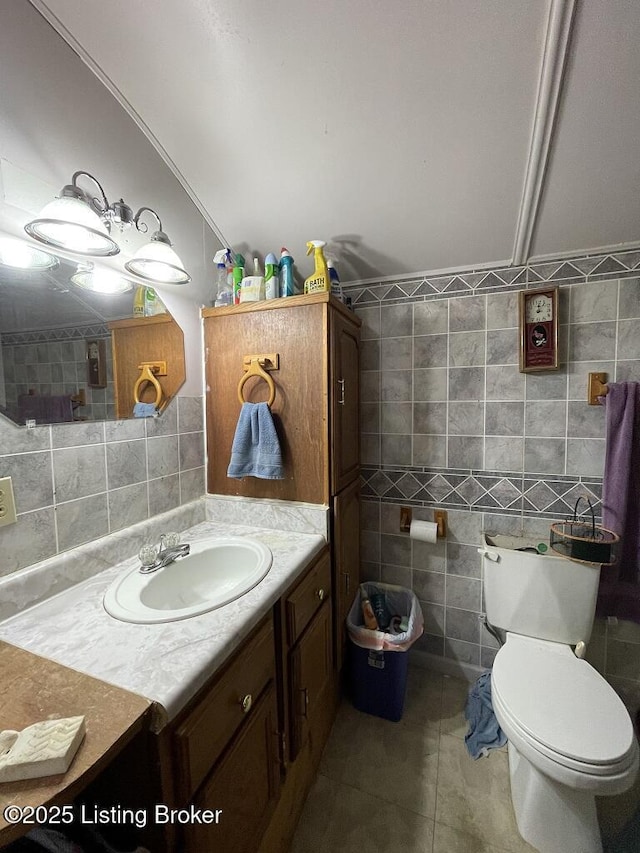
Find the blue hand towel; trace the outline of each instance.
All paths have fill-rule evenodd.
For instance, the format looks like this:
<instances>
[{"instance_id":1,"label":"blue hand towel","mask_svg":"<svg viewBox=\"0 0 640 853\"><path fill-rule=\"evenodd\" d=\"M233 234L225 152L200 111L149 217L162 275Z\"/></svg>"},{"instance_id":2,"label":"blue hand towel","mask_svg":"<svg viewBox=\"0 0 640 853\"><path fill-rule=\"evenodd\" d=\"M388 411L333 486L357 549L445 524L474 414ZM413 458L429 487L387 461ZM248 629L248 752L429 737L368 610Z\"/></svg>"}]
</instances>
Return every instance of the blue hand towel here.
<instances>
[{"instance_id":1,"label":"blue hand towel","mask_svg":"<svg viewBox=\"0 0 640 853\"><path fill-rule=\"evenodd\" d=\"M245 402L242 406L232 446L231 458L227 474L228 478L241 478L251 476L263 479L284 479L284 470L279 442L269 407L267 403L253 403Z\"/></svg>"},{"instance_id":2,"label":"blue hand towel","mask_svg":"<svg viewBox=\"0 0 640 853\"><path fill-rule=\"evenodd\" d=\"M465 743L471 757L475 759L488 754L488 750L504 746L507 740L499 725L494 713L491 700L491 670L486 670L477 680L470 691L465 709L465 717L469 723L469 730L465 736Z\"/></svg>"},{"instance_id":3,"label":"blue hand towel","mask_svg":"<svg viewBox=\"0 0 640 853\"><path fill-rule=\"evenodd\" d=\"M158 412L154 403L147 403L139 402L134 404L133 412L133 416L137 418L156 417L158 416Z\"/></svg>"}]
</instances>

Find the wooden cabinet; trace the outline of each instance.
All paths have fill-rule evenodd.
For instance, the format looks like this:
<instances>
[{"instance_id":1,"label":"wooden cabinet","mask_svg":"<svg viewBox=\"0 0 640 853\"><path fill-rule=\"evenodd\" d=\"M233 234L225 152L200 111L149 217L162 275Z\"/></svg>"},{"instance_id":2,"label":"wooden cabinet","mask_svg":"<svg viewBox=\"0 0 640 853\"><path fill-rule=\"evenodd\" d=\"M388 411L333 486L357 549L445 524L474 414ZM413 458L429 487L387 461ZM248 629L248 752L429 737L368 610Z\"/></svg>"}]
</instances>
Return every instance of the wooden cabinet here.
<instances>
[{"instance_id":1,"label":"wooden cabinet","mask_svg":"<svg viewBox=\"0 0 640 853\"><path fill-rule=\"evenodd\" d=\"M246 725L232 743L219 765L194 799L196 809L209 810L215 823L209 825L189 823L186 830L185 850L200 853L204 851L233 851L237 853L255 853L259 845L278 798L280 786L280 774L278 762L277 711L275 691L273 683L258 701Z\"/></svg>"},{"instance_id":2,"label":"wooden cabinet","mask_svg":"<svg viewBox=\"0 0 640 853\"><path fill-rule=\"evenodd\" d=\"M332 511L331 538L336 596L334 619L337 643L335 661L341 666L343 618L356 590L359 574L359 522L357 484L359 473L359 317L328 294L313 294L234 306L203 309L205 335L207 407L208 492L214 494L294 500L328 505ZM285 475L284 480L230 479L226 474L240 409L237 388L244 375L243 362L246 356L278 354L278 369L269 371L275 385L275 398L271 408L282 450ZM252 376L242 388L245 400L258 403L268 397L267 383Z\"/></svg>"},{"instance_id":3,"label":"wooden cabinet","mask_svg":"<svg viewBox=\"0 0 640 853\"><path fill-rule=\"evenodd\" d=\"M337 666L340 670L344 661L346 646L346 632L345 621L359 585L360 548L359 535L352 535L359 530L360 507L359 502L359 482L356 480L340 492L334 499L333 523L334 559L335 563L334 574L335 578L334 599L335 646Z\"/></svg>"},{"instance_id":4,"label":"wooden cabinet","mask_svg":"<svg viewBox=\"0 0 640 853\"><path fill-rule=\"evenodd\" d=\"M351 316L345 317L341 312L334 312L331 317L330 330L331 357L330 361L332 430L331 437L331 472L332 484L331 493L335 495L359 477L359 326L355 325Z\"/></svg>"},{"instance_id":5,"label":"wooden cabinet","mask_svg":"<svg viewBox=\"0 0 640 853\"><path fill-rule=\"evenodd\" d=\"M178 718L158 735L154 744L160 772L151 775L158 783L156 801L178 810L208 811L207 822L196 820L165 826L162 838L151 838L158 853L200 853L211 850L256 853L267 838L290 839L311 784L337 708L338 692L333 652L332 577L329 550L326 546L287 590L223 668L205 685ZM272 850L277 853L283 850L279 839Z\"/></svg>"},{"instance_id":6,"label":"wooden cabinet","mask_svg":"<svg viewBox=\"0 0 640 853\"><path fill-rule=\"evenodd\" d=\"M214 688L208 691L175 729L174 740L176 756L176 791L179 799L187 802L215 763L235 733L249 717L258 698L275 675L275 652L273 622L271 618L254 633L234 659L233 665L229 667L217 678Z\"/></svg>"},{"instance_id":7,"label":"wooden cabinet","mask_svg":"<svg viewBox=\"0 0 640 853\"><path fill-rule=\"evenodd\" d=\"M285 606L287 626L286 661L288 672L289 747L289 760L294 761L308 738L325 729L324 720L318 718L327 713L332 721L336 703L336 682L333 657L331 574L330 558L327 553L308 571L306 575L286 597Z\"/></svg>"},{"instance_id":8,"label":"wooden cabinet","mask_svg":"<svg viewBox=\"0 0 640 853\"><path fill-rule=\"evenodd\" d=\"M178 848L187 853L200 853L204 850L233 850L239 853L255 853L277 802L281 783L279 747L281 739L276 692L276 652L273 617L270 613L210 684L206 685L171 728L161 734L159 748L164 780L163 801L178 809L209 810L211 823L190 821L178 830L182 837L165 838L167 851Z\"/></svg>"},{"instance_id":9,"label":"wooden cabinet","mask_svg":"<svg viewBox=\"0 0 640 853\"><path fill-rule=\"evenodd\" d=\"M111 331L116 412L117 418L131 418L134 402L134 386L141 374L140 363L166 362L166 375L157 377L162 387L165 402L161 409L172 399L183 384L186 376L183 332L171 315L163 314L150 317L138 317L109 322L108 326ZM156 392L148 382L141 390L141 401L154 401Z\"/></svg>"}]
</instances>

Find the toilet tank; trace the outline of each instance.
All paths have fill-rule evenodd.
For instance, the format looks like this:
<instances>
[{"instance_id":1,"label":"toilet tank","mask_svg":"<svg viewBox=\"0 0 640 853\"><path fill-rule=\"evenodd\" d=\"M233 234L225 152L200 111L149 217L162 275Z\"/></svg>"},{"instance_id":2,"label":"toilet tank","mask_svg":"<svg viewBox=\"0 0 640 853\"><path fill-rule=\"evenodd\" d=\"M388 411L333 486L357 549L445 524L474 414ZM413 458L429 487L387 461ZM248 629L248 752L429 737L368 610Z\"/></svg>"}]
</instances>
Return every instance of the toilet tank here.
<instances>
[{"instance_id":1,"label":"toilet tank","mask_svg":"<svg viewBox=\"0 0 640 853\"><path fill-rule=\"evenodd\" d=\"M594 618L600 570L600 566L581 563L558 556L549 551L543 554L519 549L536 547L537 543L528 539L484 533L482 546L485 607L488 621L494 626L510 632L572 645L580 641L588 642Z\"/></svg>"}]
</instances>

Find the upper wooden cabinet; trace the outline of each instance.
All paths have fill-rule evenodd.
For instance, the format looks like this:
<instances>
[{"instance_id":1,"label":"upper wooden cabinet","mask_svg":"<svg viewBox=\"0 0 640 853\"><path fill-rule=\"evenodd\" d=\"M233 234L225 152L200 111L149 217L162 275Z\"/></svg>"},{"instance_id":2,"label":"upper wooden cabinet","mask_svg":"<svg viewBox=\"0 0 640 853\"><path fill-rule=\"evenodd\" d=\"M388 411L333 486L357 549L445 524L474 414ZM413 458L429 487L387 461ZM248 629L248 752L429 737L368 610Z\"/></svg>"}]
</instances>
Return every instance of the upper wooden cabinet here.
<instances>
[{"instance_id":1,"label":"upper wooden cabinet","mask_svg":"<svg viewBox=\"0 0 640 853\"><path fill-rule=\"evenodd\" d=\"M166 363L166 375L157 376L164 393L161 412L175 395L184 382L186 376L183 332L178 324L169 313L148 317L138 317L109 322L108 326L111 331L116 410L116 418L131 418L134 405L134 387L141 374L140 364L162 362ZM155 402L157 392L149 382L140 387L140 401L145 402Z\"/></svg>"},{"instance_id":2,"label":"upper wooden cabinet","mask_svg":"<svg viewBox=\"0 0 640 853\"><path fill-rule=\"evenodd\" d=\"M209 493L282 499L328 504L332 495L357 478L359 465L358 378L359 318L337 300L323 293L204 310L207 398L208 487ZM281 444L285 473L284 480L229 479L226 473L241 405L238 396L238 386L244 375L243 365L245 357L278 354L278 369L269 371L275 385L275 398L271 410ZM251 403L268 399L269 389L265 381L252 376L243 387L243 398Z\"/></svg>"}]
</instances>

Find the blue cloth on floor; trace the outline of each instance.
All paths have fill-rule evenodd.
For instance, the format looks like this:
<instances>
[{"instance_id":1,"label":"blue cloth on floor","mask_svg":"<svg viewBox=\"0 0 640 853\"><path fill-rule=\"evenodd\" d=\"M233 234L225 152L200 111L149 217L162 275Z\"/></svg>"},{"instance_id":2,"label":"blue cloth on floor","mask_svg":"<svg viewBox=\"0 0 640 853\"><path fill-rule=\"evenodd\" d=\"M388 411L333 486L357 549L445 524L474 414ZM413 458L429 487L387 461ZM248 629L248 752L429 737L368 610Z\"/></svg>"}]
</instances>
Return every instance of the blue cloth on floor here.
<instances>
[{"instance_id":1,"label":"blue cloth on floor","mask_svg":"<svg viewBox=\"0 0 640 853\"><path fill-rule=\"evenodd\" d=\"M284 473L280 445L269 407L266 402L258 403L245 402L242 406L232 446L231 458L227 473L228 478L241 478L250 476L262 479L284 479Z\"/></svg>"},{"instance_id":2,"label":"blue cloth on floor","mask_svg":"<svg viewBox=\"0 0 640 853\"><path fill-rule=\"evenodd\" d=\"M134 404L133 416L137 418L157 417L158 413L155 404L139 402Z\"/></svg>"},{"instance_id":3,"label":"blue cloth on floor","mask_svg":"<svg viewBox=\"0 0 640 853\"><path fill-rule=\"evenodd\" d=\"M493 710L491 698L491 671L487 670L476 681L469 693L465 709L465 717L469 723L469 729L465 737L465 743L471 757L475 759L488 754L488 750L504 746L507 740L498 723Z\"/></svg>"}]
</instances>

